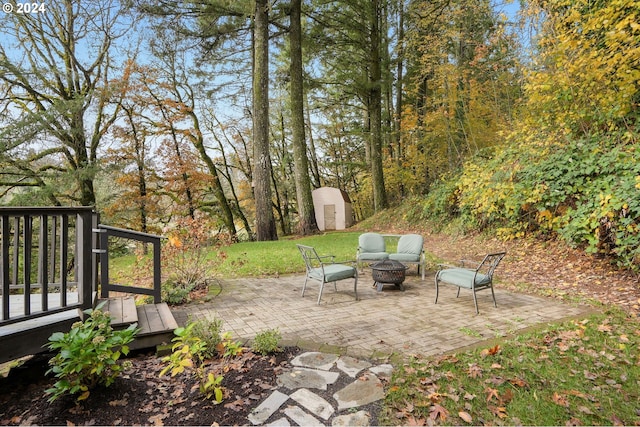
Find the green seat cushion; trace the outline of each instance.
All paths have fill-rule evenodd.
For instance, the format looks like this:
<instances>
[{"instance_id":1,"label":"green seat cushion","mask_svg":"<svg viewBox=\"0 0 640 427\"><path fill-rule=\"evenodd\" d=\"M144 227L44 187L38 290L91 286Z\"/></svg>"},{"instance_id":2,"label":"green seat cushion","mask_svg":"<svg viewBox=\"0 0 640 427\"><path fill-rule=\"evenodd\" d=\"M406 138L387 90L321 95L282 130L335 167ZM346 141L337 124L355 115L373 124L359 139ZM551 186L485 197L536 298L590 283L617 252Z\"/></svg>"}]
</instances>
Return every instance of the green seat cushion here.
<instances>
[{"instance_id":1,"label":"green seat cushion","mask_svg":"<svg viewBox=\"0 0 640 427\"><path fill-rule=\"evenodd\" d=\"M395 253L393 254L389 254L389 259L401 262L419 262L420 260L420 255L418 254L402 253Z\"/></svg>"},{"instance_id":2,"label":"green seat cushion","mask_svg":"<svg viewBox=\"0 0 640 427\"><path fill-rule=\"evenodd\" d=\"M329 265L324 265L324 282L331 282L345 279L349 278L353 278L356 276L356 272L355 268L350 266L339 264L333 264ZM313 268L309 273L309 277L322 281L323 279L323 274L322 268Z\"/></svg>"},{"instance_id":3,"label":"green seat cushion","mask_svg":"<svg viewBox=\"0 0 640 427\"><path fill-rule=\"evenodd\" d=\"M471 289L472 287L472 282L475 272L471 270L456 268L440 270L437 274L438 280L453 284L460 287ZM477 273L475 286L482 286L490 284L490 278L482 273Z\"/></svg>"},{"instance_id":4,"label":"green seat cushion","mask_svg":"<svg viewBox=\"0 0 640 427\"><path fill-rule=\"evenodd\" d=\"M386 252L365 252L363 253L359 253L358 256L358 260L361 261L361 260L372 261L385 260L389 258L389 254Z\"/></svg>"}]
</instances>

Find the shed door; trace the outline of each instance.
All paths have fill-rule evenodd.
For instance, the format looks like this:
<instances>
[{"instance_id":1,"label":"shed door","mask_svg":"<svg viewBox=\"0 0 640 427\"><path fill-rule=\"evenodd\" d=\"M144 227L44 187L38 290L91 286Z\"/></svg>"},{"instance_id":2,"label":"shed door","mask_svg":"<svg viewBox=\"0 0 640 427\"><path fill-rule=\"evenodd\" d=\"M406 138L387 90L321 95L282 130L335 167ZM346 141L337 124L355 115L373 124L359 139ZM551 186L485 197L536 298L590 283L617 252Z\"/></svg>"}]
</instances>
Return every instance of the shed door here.
<instances>
[{"instance_id":1,"label":"shed door","mask_svg":"<svg viewBox=\"0 0 640 427\"><path fill-rule=\"evenodd\" d=\"M325 230L336 230L336 214L335 203L330 205L324 205L324 212Z\"/></svg>"}]
</instances>

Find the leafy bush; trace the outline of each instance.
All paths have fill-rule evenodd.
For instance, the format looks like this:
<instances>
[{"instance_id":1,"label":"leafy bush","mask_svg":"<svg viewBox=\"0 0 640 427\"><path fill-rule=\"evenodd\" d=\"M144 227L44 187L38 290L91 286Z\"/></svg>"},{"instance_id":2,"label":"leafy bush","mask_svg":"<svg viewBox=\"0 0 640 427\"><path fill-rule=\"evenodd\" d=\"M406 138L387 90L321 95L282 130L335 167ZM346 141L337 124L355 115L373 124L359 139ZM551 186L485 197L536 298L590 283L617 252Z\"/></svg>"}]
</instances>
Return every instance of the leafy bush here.
<instances>
[{"instance_id":1,"label":"leafy bush","mask_svg":"<svg viewBox=\"0 0 640 427\"><path fill-rule=\"evenodd\" d=\"M278 346L279 342L281 338L281 335L278 329L270 329L261 332L257 334L252 345L252 349L256 352L265 355L277 352L282 350Z\"/></svg>"},{"instance_id":2,"label":"leafy bush","mask_svg":"<svg viewBox=\"0 0 640 427\"><path fill-rule=\"evenodd\" d=\"M91 390L98 385L110 386L122 371L126 369L128 364L119 364L118 360L122 354L127 355L129 351L127 344L133 340L138 331L136 323L123 330L115 331L110 327L111 319L108 312L102 312L101 305L93 310L85 310L88 318L82 322L76 322L68 333L57 332L51 335L47 347L57 353L48 363L52 366L46 373L53 373L58 380L52 388L45 391L52 395L49 401L54 401L65 393L74 394L80 393L78 400L88 399Z\"/></svg>"},{"instance_id":3,"label":"leafy bush","mask_svg":"<svg viewBox=\"0 0 640 427\"><path fill-rule=\"evenodd\" d=\"M168 304L177 305L186 303L190 301L190 293L196 286L192 283L177 282L173 280L169 280L164 282L162 286L161 291L162 300L168 303Z\"/></svg>"},{"instance_id":4,"label":"leafy bush","mask_svg":"<svg viewBox=\"0 0 640 427\"><path fill-rule=\"evenodd\" d=\"M218 344L217 349L218 353L222 354L223 357L230 357L239 356L243 351L242 344L232 339L232 336L230 332L226 332L221 335L222 341Z\"/></svg>"},{"instance_id":5,"label":"leafy bush","mask_svg":"<svg viewBox=\"0 0 640 427\"><path fill-rule=\"evenodd\" d=\"M640 270L640 198L637 193L640 188L640 151L633 146L621 143L622 138L610 133L607 138L595 137L563 144L514 146L498 151L492 159L473 159L466 164L463 172L457 179L440 184L425 201L425 212L433 212L433 220L442 221L443 216L456 214L467 230L490 230L503 238L518 238L526 234L559 236L572 246L580 247L591 253L609 256L619 265L636 271ZM452 181L457 186L451 191Z\"/></svg>"},{"instance_id":6,"label":"leafy bush","mask_svg":"<svg viewBox=\"0 0 640 427\"><path fill-rule=\"evenodd\" d=\"M222 262L225 256L216 256L215 261L207 257L210 252L230 243L228 235L220 233L214 236L211 232L211 225L202 218L180 218L173 229L168 232L168 240L162 249L163 271L167 272L168 278L163 285L164 299L174 304L188 302L188 294L195 289L206 288L214 266L218 262Z\"/></svg>"},{"instance_id":7,"label":"leafy bush","mask_svg":"<svg viewBox=\"0 0 640 427\"><path fill-rule=\"evenodd\" d=\"M173 333L177 336L172 340L174 344L172 348L172 353L161 360L167 364L161 371L159 375L162 376L170 372L172 377L182 373L188 370L192 371L194 376L198 379L200 392L209 399L213 397L216 403L220 403L223 398L223 388L221 385L223 377L212 372L206 372L205 362L207 351L207 346L204 340L197 336L193 331L195 327L196 323L191 323L184 327L177 328Z\"/></svg>"},{"instance_id":8,"label":"leafy bush","mask_svg":"<svg viewBox=\"0 0 640 427\"><path fill-rule=\"evenodd\" d=\"M189 325L191 325L190 332L193 336L199 338L207 346L203 351L205 358L215 357L219 345L222 341L222 337L221 332L223 324L223 320L214 318L215 319L199 319L196 321L189 321Z\"/></svg>"}]
</instances>

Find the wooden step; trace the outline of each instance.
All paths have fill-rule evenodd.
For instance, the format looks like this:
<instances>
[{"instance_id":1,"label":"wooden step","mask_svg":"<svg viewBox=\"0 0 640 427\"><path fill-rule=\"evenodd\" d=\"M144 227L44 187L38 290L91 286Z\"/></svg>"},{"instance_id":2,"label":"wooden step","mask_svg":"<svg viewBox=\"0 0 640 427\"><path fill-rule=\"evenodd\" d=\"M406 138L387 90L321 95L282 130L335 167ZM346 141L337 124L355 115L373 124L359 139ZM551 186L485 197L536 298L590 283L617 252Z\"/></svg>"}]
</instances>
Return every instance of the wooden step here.
<instances>
[{"instance_id":1,"label":"wooden step","mask_svg":"<svg viewBox=\"0 0 640 427\"><path fill-rule=\"evenodd\" d=\"M175 336L173 332L178 326L166 302L158 304L148 304L137 307L138 325L139 331L134 342L128 346L132 349L140 349L154 347L163 344L169 344Z\"/></svg>"},{"instance_id":2,"label":"wooden step","mask_svg":"<svg viewBox=\"0 0 640 427\"><path fill-rule=\"evenodd\" d=\"M170 343L174 336L173 331L179 327L166 303L152 304L147 304L139 306L135 305L134 297L122 297L120 298L111 298L107 300L100 300L106 302L102 309L110 312L112 319L111 324L114 329L123 329L136 322L139 330L134 341L128 345L132 349L142 349Z\"/></svg>"},{"instance_id":3,"label":"wooden step","mask_svg":"<svg viewBox=\"0 0 640 427\"><path fill-rule=\"evenodd\" d=\"M167 304L165 303L161 303L159 304L148 304L137 307L138 326L140 329L139 336L142 336L156 333L169 331L172 333L178 326Z\"/></svg>"},{"instance_id":4,"label":"wooden step","mask_svg":"<svg viewBox=\"0 0 640 427\"><path fill-rule=\"evenodd\" d=\"M112 298L104 300L100 300L98 304L100 304L104 301L106 302L102 309L104 311L108 311L111 316L111 326L115 329L123 329L129 326L130 324L138 322L138 317L134 296L126 296L128 297Z\"/></svg>"}]
</instances>

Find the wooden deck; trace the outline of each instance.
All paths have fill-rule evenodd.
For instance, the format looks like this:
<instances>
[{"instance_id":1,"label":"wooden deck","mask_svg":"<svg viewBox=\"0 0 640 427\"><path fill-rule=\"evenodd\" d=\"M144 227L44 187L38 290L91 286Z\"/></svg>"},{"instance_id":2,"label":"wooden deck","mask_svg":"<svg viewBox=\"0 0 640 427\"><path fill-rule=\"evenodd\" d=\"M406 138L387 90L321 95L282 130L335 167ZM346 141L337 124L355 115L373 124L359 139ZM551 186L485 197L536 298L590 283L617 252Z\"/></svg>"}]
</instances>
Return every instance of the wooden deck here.
<instances>
[{"instance_id":1,"label":"wooden deck","mask_svg":"<svg viewBox=\"0 0 640 427\"><path fill-rule=\"evenodd\" d=\"M135 339L129 346L133 350L151 348L166 343L170 343L174 336L173 332L178 326L167 304L163 303L136 306L134 297L129 296L102 300L107 302L102 309L111 313L113 329L124 328L136 322L140 330ZM68 332L74 323L81 320L81 311L75 307L60 312L0 326L0 340L2 347L0 354L0 363L21 357L28 354L33 354L46 351L44 347L53 332ZM24 296L19 294L11 296L12 317L18 317L22 315L24 304ZM59 292L48 295L49 309L56 308L61 308ZM36 313L41 307L42 296L34 293L31 297L31 304L32 313ZM76 303L78 299L77 293L68 293L67 297L69 304Z\"/></svg>"},{"instance_id":2,"label":"wooden deck","mask_svg":"<svg viewBox=\"0 0 640 427\"><path fill-rule=\"evenodd\" d=\"M52 333L69 331L73 323L81 319L84 311L96 306L98 291L101 298L135 294L152 296L154 304L138 307L133 304L133 297L123 300L119 316L123 326L137 322L141 330L132 348L150 347L162 342L169 342L177 325L167 305L161 303L161 243L162 237L100 224L99 215L92 207L0 207L0 294L6 297L0 297L0 363L27 355L42 352ZM127 239L148 244L153 248L153 289L113 284L109 281L109 245L112 238ZM117 312L118 299L114 299L112 311ZM134 312L122 310L131 303Z\"/></svg>"},{"instance_id":3,"label":"wooden deck","mask_svg":"<svg viewBox=\"0 0 640 427\"><path fill-rule=\"evenodd\" d=\"M9 305L10 309L9 317L12 318L20 317L24 314L25 298L23 294L19 295L10 295L10 301ZM61 308L63 307L63 295L59 292L47 294L47 302L49 310ZM41 294L38 293L30 295L30 309L31 313L37 313L43 310L42 305L43 299ZM78 293L76 292L66 292L66 305L74 305L79 302ZM4 296L0 295L0 317L4 317L4 313L2 311L3 303L2 305L3 297Z\"/></svg>"}]
</instances>

